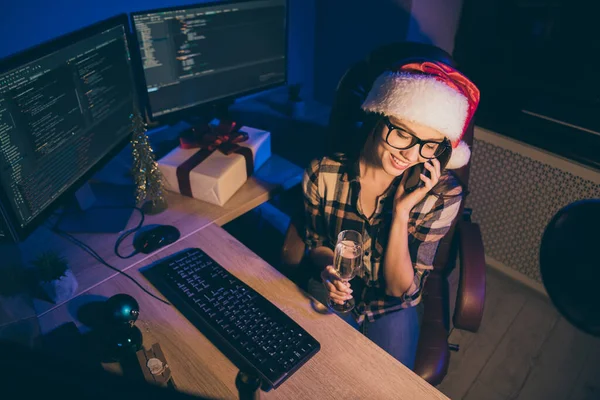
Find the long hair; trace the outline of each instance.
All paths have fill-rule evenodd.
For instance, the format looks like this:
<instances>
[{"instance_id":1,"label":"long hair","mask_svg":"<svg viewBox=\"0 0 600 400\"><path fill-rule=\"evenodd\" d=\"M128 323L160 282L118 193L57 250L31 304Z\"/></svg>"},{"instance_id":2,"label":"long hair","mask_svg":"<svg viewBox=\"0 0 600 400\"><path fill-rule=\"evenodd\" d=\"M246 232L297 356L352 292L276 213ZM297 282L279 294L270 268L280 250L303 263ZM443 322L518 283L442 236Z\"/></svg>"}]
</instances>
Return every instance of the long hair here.
<instances>
[{"instance_id":1,"label":"long hair","mask_svg":"<svg viewBox=\"0 0 600 400\"><path fill-rule=\"evenodd\" d=\"M334 139L328 150L328 156L335 159L342 156L350 162L354 162L358 161L365 145L381 118L381 114L363 112L361 122L353 129L346 129L342 132L332 132Z\"/></svg>"}]
</instances>

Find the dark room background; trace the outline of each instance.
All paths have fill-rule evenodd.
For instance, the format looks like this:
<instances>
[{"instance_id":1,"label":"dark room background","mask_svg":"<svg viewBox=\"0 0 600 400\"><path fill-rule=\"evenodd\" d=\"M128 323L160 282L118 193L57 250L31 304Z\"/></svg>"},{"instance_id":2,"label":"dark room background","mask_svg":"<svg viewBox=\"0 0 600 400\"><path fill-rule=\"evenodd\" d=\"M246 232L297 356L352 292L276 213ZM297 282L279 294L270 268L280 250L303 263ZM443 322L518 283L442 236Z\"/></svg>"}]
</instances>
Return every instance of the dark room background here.
<instances>
[{"instance_id":1,"label":"dark room background","mask_svg":"<svg viewBox=\"0 0 600 400\"><path fill-rule=\"evenodd\" d=\"M289 82L302 82L304 94L325 103L331 102L336 84L347 67L377 46L390 42L409 39L435 44L452 53L462 0L379 0L375 2L360 0L289 0ZM84 2L76 0L59 0L52 2L44 0L7 0L3 5L0 17L0 58L122 12L127 13L140 10L206 2L202 0L107 0L100 2Z\"/></svg>"},{"instance_id":2,"label":"dark room background","mask_svg":"<svg viewBox=\"0 0 600 400\"><path fill-rule=\"evenodd\" d=\"M0 34L3 39L0 42L0 59L11 54L117 14L151 9L209 2L205 0L106 0L99 2L90 2L75 0L59 0L51 2L43 0L26 0L20 1L8 0L3 3L0 15ZM288 0L290 17L289 68L289 82L312 82L315 0Z\"/></svg>"}]
</instances>

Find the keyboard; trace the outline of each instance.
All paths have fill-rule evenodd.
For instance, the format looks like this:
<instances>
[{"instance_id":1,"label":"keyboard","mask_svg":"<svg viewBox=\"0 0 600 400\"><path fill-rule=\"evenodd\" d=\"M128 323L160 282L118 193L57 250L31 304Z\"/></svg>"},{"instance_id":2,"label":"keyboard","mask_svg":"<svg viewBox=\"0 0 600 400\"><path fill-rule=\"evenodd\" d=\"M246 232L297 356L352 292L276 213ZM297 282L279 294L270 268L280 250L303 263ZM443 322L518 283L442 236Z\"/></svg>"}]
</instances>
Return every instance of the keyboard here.
<instances>
[{"instance_id":1,"label":"keyboard","mask_svg":"<svg viewBox=\"0 0 600 400\"><path fill-rule=\"evenodd\" d=\"M267 391L280 385L320 350L320 344L293 320L273 304L226 270L199 248L190 248L182 251L141 269L142 275L147 279L202 333L239 368L258 375L262 380L263 390Z\"/></svg>"}]
</instances>

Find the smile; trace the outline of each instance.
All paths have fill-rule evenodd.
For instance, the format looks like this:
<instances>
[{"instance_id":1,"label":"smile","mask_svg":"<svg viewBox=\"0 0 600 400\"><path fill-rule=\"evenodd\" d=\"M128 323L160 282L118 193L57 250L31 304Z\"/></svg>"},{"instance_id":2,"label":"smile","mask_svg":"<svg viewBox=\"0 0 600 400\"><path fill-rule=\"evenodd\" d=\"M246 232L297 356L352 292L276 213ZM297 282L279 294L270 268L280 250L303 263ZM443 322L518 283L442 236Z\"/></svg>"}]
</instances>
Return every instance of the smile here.
<instances>
[{"instance_id":1,"label":"smile","mask_svg":"<svg viewBox=\"0 0 600 400\"><path fill-rule=\"evenodd\" d=\"M390 157L393 167L399 170L403 170L407 168L409 165L409 163L403 162L394 156L390 153Z\"/></svg>"}]
</instances>

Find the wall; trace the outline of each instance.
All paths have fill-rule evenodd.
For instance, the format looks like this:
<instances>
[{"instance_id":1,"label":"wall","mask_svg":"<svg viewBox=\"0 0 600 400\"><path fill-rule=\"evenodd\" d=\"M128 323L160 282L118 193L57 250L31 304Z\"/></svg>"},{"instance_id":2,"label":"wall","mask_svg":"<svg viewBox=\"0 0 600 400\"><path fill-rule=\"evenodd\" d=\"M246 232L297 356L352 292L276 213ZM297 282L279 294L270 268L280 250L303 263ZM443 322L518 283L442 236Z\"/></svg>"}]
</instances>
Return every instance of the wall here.
<instances>
[{"instance_id":1,"label":"wall","mask_svg":"<svg viewBox=\"0 0 600 400\"><path fill-rule=\"evenodd\" d=\"M316 5L315 54L315 98L326 104L331 104L337 84L347 68L377 47L388 43L406 40L433 44L451 53L454 47L454 38L457 28L463 0L381 0L368 2L357 0L321 0Z\"/></svg>"},{"instance_id":2,"label":"wall","mask_svg":"<svg viewBox=\"0 0 600 400\"><path fill-rule=\"evenodd\" d=\"M465 204L473 210L472 220L480 224L485 250L487 264L500 270L530 286L543 292L539 266L539 250L544 229L556 213L565 206L577 200L593 198L600 198L600 171L591 169L528 145L484 129L476 127L470 181L470 194Z\"/></svg>"},{"instance_id":3,"label":"wall","mask_svg":"<svg viewBox=\"0 0 600 400\"><path fill-rule=\"evenodd\" d=\"M58 0L51 2L44 0L5 0L0 15L0 51L0 58L4 57L60 35L67 33L119 13L127 13L141 10L207 2L207 0L178 0L174 1L164 0L106 0L99 2L89 2L73 0ZM290 16L289 65L290 82L306 82L309 90L311 90L313 78L313 47L314 37L311 29L305 28L314 26L314 8L315 0L289 0Z\"/></svg>"},{"instance_id":4,"label":"wall","mask_svg":"<svg viewBox=\"0 0 600 400\"><path fill-rule=\"evenodd\" d=\"M372 49L391 42L405 40L409 24L411 4L412 0L381 0L369 2L358 0L322 0L316 2L316 12L314 74L314 88L315 99L326 104L331 104L337 83L348 67L368 54Z\"/></svg>"},{"instance_id":5,"label":"wall","mask_svg":"<svg viewBox=\"0 0 600 400\"><path fill-rule=\"evenodd\" d=\"M454 49L454 41L460 18L463 0L420 0L412 2L411 16L407 39L410 41L430 43L435 45L452 54Z\"/></svg>"}]
</instances>

